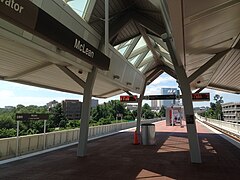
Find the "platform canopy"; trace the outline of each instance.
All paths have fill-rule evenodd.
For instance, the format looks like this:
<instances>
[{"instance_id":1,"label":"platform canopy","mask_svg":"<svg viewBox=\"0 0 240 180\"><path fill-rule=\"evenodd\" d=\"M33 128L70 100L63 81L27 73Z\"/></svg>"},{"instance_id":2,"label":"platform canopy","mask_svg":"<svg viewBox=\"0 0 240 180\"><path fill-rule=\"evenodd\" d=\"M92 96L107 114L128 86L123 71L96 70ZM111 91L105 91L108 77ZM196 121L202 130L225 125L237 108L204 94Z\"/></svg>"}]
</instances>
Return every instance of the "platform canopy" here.
<instances>
[{"instance_id":1,"label":"platform canopy","mask_svg":"<svg viewBox=\"0 0 240 180\"><path fill-rule=\"evenodd\" d=\"M195 0L109 0L109 44L113 47L145 78L148 85L164 72L177 79L170 52L162 38L165 33L170 34L175 46L174 50L180 65L184 67L192 90L200 91L205 88L211 88L238 94L240 93L240 21L240 2L237 0L217 0L213 1L205 0L200 1ZM80 63L86 68L81 68L78 63L79 59L70 62L66 56L72 58L72 55L60 56L65 53L55 48L52 52L38 51L39 47L31 48L32 44L26 40L31 37L31 33L23 32L17 27L0 19L4 25L0 27L0 79L25 84L79 94L83 94L83 88L78 85L85 82L87 77L87 73L93 69L91 65L85 62ZM79 16L74 15L73 18L82 18L93 30L100 41L93 46L99 48L103 53L105 29L104 30L105 17L104 10L105 4L105 0L86 0L83 7L72 6L71 3L78 0L67 1L57 0L53 0L53 4L61 4L62 10L72 8ZM138 94L137 87L128 88L128 85L123 86L118 83L116 83L103 73L97 75L96 81L94 85L93 95L97 97L108 97L135 89ZM19 34L26 38L24 45L21 44L18 37ZM14 36L8 33L8 29L14 29ZM58 11L53 9L52 14L58 14ZM41 38L36 37L37 41L42 41ZM74 22L66 22L72 25ZM116 59L110 58L110 62ZM87 36L86 33L82 36Z\"/></svg>"}]
</instances>

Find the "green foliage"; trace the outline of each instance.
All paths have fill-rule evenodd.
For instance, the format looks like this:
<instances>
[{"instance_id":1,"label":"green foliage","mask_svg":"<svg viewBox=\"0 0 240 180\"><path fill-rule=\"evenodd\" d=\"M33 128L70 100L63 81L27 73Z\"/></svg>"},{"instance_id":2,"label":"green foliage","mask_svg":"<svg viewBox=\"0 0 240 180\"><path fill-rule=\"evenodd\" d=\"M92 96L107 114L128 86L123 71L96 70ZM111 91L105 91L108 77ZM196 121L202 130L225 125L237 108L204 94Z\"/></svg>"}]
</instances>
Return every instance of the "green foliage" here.
<instances>
[{"instance_id":1,"label":"green foliage","mask_svg":"<svg viewBox=\"0 0 240 180\"><path fill-rule=\"evenodd\" d=\"M127 115L123 117L123 119L128 120L134 120L134 117L131 115Z\"/></svg>"},{"instance_id":2,"label":"green foliage","mask_svg":"<svg viewBox=\"0 0 240 180\"><path fill-rule=\"evenodd\" d=\"M59 102L56 106L51 109L51 114L49 118L50 123L49 121L50 128L51 127L59 127L61 126L59 125L64 126L66 125L68 121L63 111L62 107L60 103ZM61 125L60 123L61 121Z\"/></svg>"},{"instance_id":3,"label":"green foliage","mask_svg":"<svg viewBox=\"0 0 240 180\"><path fill-rule=\"evenodd\" d=\"M161 117L166 117L166 108L163 106L162 106L159 112L158 116Z\"/></svg>"},{"instance_id":4,"label":"green foliage","mask_svg":"<svg viewBox=\"0 0 240 180\"><path fill-rule=\"evenodd\" d=\"M17 132L16 134L16 129L10 128L12 129L2 128L0 130L0 138L6 138L16 136Z\"/></svg>"},{"instance_id":5,"label":"green foliage","mask_svg":"<svg viewBox=\"0 0 240 180\"><path fill-rule=\"evenodd\" d=\"M215 103L211 102L210 103L210 107L205 113L205 117L215 119L221 119L222 121L223 117L222 108L221 104L225 101L223 101L223 97L217 94L214 97L214 99Z\"/></svg>"},{"instance_id":6,"label":"green foliage","mask_svg":"<svg viewBox=\"0 0 240 180\"><path fill-rule=\"evenodd\" d=\"M62 128L66 128L68 122L69 121L65 120L62 119L59 123L59 127Z\"/></svg>"},{"instance_id":7,"label":"green foliage","mask_svg":"<svg viewBox=\"0 0 240 180\"><path fill-rule=\"evenodd\" d=\"M145 114L145 119L153 119L154 117L154 112L150 111L146 111Z\"/></svg>"}]
</instances>

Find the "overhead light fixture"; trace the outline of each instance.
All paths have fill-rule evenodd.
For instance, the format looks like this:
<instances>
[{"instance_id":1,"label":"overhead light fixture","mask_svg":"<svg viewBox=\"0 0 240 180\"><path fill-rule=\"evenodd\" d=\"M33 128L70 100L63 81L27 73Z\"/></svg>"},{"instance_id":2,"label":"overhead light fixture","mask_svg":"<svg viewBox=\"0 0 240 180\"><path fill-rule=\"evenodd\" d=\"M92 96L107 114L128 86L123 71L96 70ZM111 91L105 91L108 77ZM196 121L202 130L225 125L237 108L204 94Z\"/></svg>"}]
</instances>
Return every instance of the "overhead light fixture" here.
<instances>
[{"instance_id":1,"label":"overhead light fixture","mask_svg":"<svg viewBox=\"0 0 240 180\"><path fill-rule=\"evenodd\" d=\"M132 85L133 84L129 82L125 83L128 85Z\"/></svg>"},{"instance_id":2,"label":"overhead light fixture","mask_svg":"<svg viewBox=\"0 0 240 180\"><path fill-rule=\"evenodd\" d=\"M120 76L116 75L113 75L113 79L120 79Z\"/></svg>"},{"instance_id":3,"label":"overhead light fixture","mask_svg":"<svg viewBox=\"0 0 240 180\"><path fill-rule=\"evenodd\" d=\"M140 88L138 87L136 87L136 90L140 90Z\"/></svg>"}]
</instances>

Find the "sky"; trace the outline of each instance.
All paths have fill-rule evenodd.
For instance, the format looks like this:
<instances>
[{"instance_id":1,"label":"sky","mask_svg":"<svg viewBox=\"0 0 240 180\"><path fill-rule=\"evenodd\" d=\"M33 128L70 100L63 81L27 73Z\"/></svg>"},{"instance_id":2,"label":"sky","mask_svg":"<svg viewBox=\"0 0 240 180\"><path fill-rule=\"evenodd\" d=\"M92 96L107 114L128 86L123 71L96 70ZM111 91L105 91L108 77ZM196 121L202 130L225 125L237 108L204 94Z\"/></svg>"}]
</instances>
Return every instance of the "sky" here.
<instances>
[{"instance_id":1,"label":"sky","mask_svg":"<svg viewBox=\"0 0 240 180\"><path fill-rule=\"evenodd\" d=\"M6 106L15 106L19 104L26 106L31 105L35 105L42 106L49 102L53 100L60 102L66 99L76 99L82 101L82 95L79 95L57 91L45 89L31 86L14 83L0 80L0 108L4 108ZM178 88L178 86L175 79L164 73L146 87L145 95L160 95L160 88L169 87L174 88ZM210 94L211 101L214 102L213 99L214 95L217 94L223 96L224 103L229 102L240 102L240 95L232 94L218 91L210 89L206 89L201 92L209 92ZM108 102L109 100L120 99L120 95L105 99L93 98L94 99L98 99L100 104L104 102ZM209 106L210 102L197 102L199 103L194 102L195 107L205 106ZM150 103L150 101L144 101L143 103Z\"/></svg>"}]
</instances>

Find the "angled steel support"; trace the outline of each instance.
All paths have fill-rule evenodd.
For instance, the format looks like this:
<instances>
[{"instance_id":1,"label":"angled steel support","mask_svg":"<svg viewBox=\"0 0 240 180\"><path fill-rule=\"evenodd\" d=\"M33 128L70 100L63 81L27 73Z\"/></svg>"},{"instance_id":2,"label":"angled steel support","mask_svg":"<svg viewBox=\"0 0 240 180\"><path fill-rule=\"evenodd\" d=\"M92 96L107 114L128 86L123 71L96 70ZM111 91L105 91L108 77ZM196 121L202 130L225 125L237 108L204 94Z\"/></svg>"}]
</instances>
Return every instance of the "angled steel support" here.
<instances>
[{"instance_id":1,"label":"angled steel support","mask_svg":"<svg viewBox=\"0 0 240 180\"><path fill-rule=\"evenodd\" d=\"M48 66L52 65L53 64L49 62L45 62L47 63L44 63L40 65L38 65L32 68L28 69L25 71L19 73L13 76L9 77L5 77L4 80L14 80L25 76L36 72Z\"/></svg>"},{"instance_id":2,"label":"angled steel support","mask_svg":"<svg viewBox=\"0 0 240 180\"><path fill-rule=\"evenodd\" d=\"M167 73L167 74L171 76L175 79L177 79L177 77L176 72L167 66L165 65L161 65L161 69Z\"/></svg>"},{"instance_id":3,"label":"angled steel support","mask_svg":"<svg viewBox=\"0 0 240 180\"><path fill-rule=\"evenodd\" d=\"M82 157L86 155L87 149L88 134L89 126L90 113L91 105L92 92L95 80L96 79L97 69L98 68L94 67L93 68L92 72L89 72L88 75L86 82L86 85L84 89L83 102L82 106L81 123L80 129L79 140L77 151L77 156Z\"/></svg>"},{"instance_id":4,"label":"angled steel support","mask_svg":"<svg viewBox=\"0 0 240 180\"><path fill-rule=\"evenodd\" d=\"M130 92L129 91L125 91L129 96L133 96L134 95Z\"/></svg>"},{"instance_id":5,"label":"angled steel support","mask_svg":"<svg viewBox=\"0 0 240 180\"><path fill-rule=\"evenodd\" d=\"M142 36L139 36L135 38L134 39L131 43L131 44L128 48L124 54L124 56L127 60L128 59L133 50L137 44L141 37Z\"/></svg>"},{"instance_id":6,"label":"angled steel support","mask_svg":"<svg viewBox=\"0 0 240 180\"><path fill-rule=\"evenodd\" d=\"M109 0L105 0L105 41L104 39L105 45L105 55L108 56L109 54Z\"/></svg>"},{"instance_id":7,"label":"angled steel support","mask_svg":"<svg viewBox=\"0 0 240 180\"><path fill-rule=\"evenodd\" d=\"M145 52L141 53L141 55L139 56L134 64L135 67L138 67L144 59L148 53L149 52L148 48Z\"/></svg>"},{"instance_id":8,"label":"angled steel support","mask_svg":"<svg viewBox=\"0 0 240 180\"><path fill-rule=\"evenodd\" d=\"M91 16L95 6L96 2L96 0L91 0L87 2L88 4L87 3L87 8L85 8L85 10L83 14L84 16L85 21L88 22L89 22Z\"/></svg>"},{"instance_id":9,"label":"angled steel support","mask_svg":"<svg viewBox=\"0 0 240 180\"><path fill-rule=\"evenodd\" d=\"M81 79L75 74L65 66L57 65L56 66L60 69L66 74L73 80L82 87L84 88L85 86L85 82Z\"/></svg>"},{"instance_id":10,"label":"angled steel support","mask_svg":"<svg viewBox=\"0 0 240 180\"><path fill-rule=\"evenodd\" d=\"M191 161L193 163L201 163L201 155L199 145L198 137L196 127L194 114L192 100L192 93L190 87L190 86L187 80L187 76L184 68L182 64L179 64L176 56L174 46L172 41L173 40L169 38L167 34L163 34L162 37L166 43L171 56L171 57L178 79L182 93L185 115L187 126L187 130L189 142Z\"/></svg>"},{"instance_id":11,"label":"angled steel support","mask_svg":"<svg viewBox=\"0 0 240 180\"><path fill-rule=\"evenodd\" d=\"M133 19L143 26L144 27L149 30L156 34L156 35L160 37L162 34L166 32L166 31L162 25L157 23L156 21L152 20L152 18L145 16L144 16L139 13L135 12L133 15Z\"/></svg>"},{"instance_id":12,"label":"angled steel support","mask_svg":"<svg viewBox=\"0 0 240 180\"><path fill-rule=\"evenodd\" d=\"M147 35L145 29L141 27L142 26L138 24L138 28L144 39L148 47L153 55L154 59L157 63L160 63L160 57L157 53L154 47L153 48L153 44L149 37Z\"/></svg>"},{"instance_id":13,"label":"angled steel support","mask_svg":"<svg viewBox=\"0 0 240 180\"><path fill-rule=\"evenodd\" d=\"M199 88L195 93L199 93L206 87L201 87L203 88Z\"/></svg>"},{"instance_id":14,"label":"angled steel support","mask_svg":"<svg viewBox=\"0 0 240 180\"><path fill-rule=\"evenodd\" d=\"M149 37L158 43L161 47L167 51L168 51L167 47L164 41L160 38L156 36L149 34L148 35Z\"/></svg>"},{"instance_id":15,"label":"angled steel support","mask_svg":"<svg viewBox=\"0 0 240 180\"><path fill-rule=\"evenodd\" d=\"M137 123L136 130L138 134L140 134L140 130L141 120L142 107L142 103L146 87L146 80L144 83L144 87L143 88L139 98L138 97L138 102L137 117Z\"/></svg>"},{"instance_id":16,"label":"angled steel support","mask_svg":"<svg viewBox=\"0 0 240 180\"><path fill-rule=\"evenodd\" d=\"M226 50L221 52L220 52L215 55L203 65L190 76L188 78L188 82L190 83L200 76L202 74L207 70L213 65L217 62L223 57L231 50L229 49Z\"/></svg>"}]
</instances>

